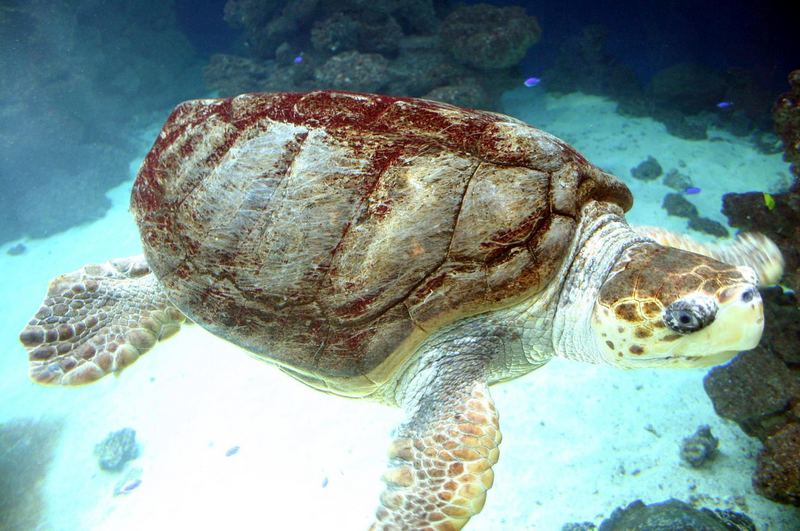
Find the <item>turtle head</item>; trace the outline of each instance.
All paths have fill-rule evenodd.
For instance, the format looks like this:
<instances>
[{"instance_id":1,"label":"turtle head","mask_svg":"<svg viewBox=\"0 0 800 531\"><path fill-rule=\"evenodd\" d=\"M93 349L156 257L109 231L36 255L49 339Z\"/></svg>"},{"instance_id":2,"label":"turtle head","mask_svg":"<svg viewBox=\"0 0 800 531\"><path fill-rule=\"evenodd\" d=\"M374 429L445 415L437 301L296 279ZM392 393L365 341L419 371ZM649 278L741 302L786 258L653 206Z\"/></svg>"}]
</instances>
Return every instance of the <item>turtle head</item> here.
<instances>
[{"instance_id":1,"label":"turtle head","mask_svg":"<svg viewBox=\"0 0 800 531\"><path fill-rule=\"evenodd\" d=\"M639 243L628 248L613 267L599 292L591 320L592 331L606 360L615 365L625 367L703 367L725 362L738 352L755 347L760 339L764 324L762 302L756 287L756 273L750 268L729 265L701 255L652 243Z\"/></svg>"}]
</instances>

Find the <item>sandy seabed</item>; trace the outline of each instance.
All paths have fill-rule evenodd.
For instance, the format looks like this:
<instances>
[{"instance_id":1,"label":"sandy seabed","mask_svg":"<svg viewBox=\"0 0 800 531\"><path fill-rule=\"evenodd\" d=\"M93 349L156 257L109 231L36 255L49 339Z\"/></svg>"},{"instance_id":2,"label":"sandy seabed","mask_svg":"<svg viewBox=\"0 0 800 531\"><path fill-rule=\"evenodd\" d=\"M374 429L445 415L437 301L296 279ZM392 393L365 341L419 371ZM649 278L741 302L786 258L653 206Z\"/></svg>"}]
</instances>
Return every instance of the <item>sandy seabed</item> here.
<instances>
[{"instance_id":1,"label":"sandy seabed","mask_svg":"<svg viewBox=\"0 0 800 531\"><path fill-rule=\"evenodd\" d=\"M0 333L0 423L16 418L57 419L64 422L53 461L36 491L13 493L17 496L44 496L41 530L225 529L230 530L358 530L368 526L380 491L390 430L401 420L401 412L375 404L332 397L316 392L193 325L153 350L118 377L108 377L91 386L72 389L40 387L28 381L26 355L16 335L38 307L50 278L88 263L140 253L138 235L127 209L131 181L109 192L114 208L98 223L71 229L50 239L25 242L29 250L21 256L9 256L0 248L3 306ZM763 531L800 529L800 510L768 502L754 493L750 481L758 443L715 414L701 383L706 370L625 371L556 359L532 374L492 388L504 436L494 484L482 513L471 521L470 530L559 530L566 521L600 521L615 508L640 498L649 504L671 498L700 500L703 506L745 511ZM674 168L690 176L702 192L689 198L703 215L725 223L719 211L723 192L759 190L778 192L789 180L788 168L779 155L761 155L746 142L721 131L711 131L710 141L689 141L670 136L658 121L618 116L613 101L576 94L552 98L538 88L513 91L505 96L505 111L571 142L597 165L624 178L637 199L628 220L686 232L686 220L667 216L660 203L671 190L658 181L644 182L630 178L630 169L652 154L667 172ZM100 471L92 448L109 433L127 426L136 429L142 455L127 466L142 468L141 484L128 495L112 495L122 475ZM680 463L679 442L705 423L720 440L721 454L708 469L695 470Z\"/></svg>"}]
</instances>

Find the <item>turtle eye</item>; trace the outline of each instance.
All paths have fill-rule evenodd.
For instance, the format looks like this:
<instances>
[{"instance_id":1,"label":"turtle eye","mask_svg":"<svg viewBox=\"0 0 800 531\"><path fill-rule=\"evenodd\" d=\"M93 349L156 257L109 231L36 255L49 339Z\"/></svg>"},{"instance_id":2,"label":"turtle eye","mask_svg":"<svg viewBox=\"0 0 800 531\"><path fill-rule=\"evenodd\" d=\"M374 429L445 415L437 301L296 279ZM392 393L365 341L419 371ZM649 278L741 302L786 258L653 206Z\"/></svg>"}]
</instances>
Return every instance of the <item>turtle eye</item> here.
<instances>
[{"instance_id":1,"label":"turtle eye","mask_svg":"<svg viewBox=\"0 0 800 531\"><path fill-rule=\"evenodd\" d=\"M672 330L681 334L686 334L695 332L709 325L714 321L717 309L716 303L711 299L707 297L688 297L674 302L665 310L663 318L666 325Z\"/></svg>"}]
</instances>

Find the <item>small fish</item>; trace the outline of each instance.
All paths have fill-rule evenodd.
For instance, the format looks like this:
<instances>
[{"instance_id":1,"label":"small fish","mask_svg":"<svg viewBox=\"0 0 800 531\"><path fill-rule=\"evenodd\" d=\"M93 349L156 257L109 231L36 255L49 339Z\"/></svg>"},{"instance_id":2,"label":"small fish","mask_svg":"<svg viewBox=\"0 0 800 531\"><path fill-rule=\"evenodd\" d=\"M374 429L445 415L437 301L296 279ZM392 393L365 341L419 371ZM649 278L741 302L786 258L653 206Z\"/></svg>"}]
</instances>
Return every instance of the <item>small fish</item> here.
<instances>
[{"instance_id":1,"label":"small fish","mask_svg":"<svg viewBox=\"0 0 800 531\"><path fill-rule=\"evenodd\" d=\"M295 56L293 61L295 65L296 64L299 64L303 62L303 58L302 55L298 55L296 56Z\"/></svg>"},{"instance_id":2,"label":"small fish","mask_svg":"<svg viewBox=\"0 0 800 531\"><path fill-rule=\"evenodd\" d=\"M766 192L763 192L764 203L767 208L771 211L775 208L776 204L774 199L772 195Z\"/></svg>"},{"instance_id":3,"label":"small fish","mask_svg":"<svg viewBox=\"0 0 800 531\"><path fill-rule=\"evenodd\" d=\"M722 109L727 108L733 105L733 102L729 101L722 101L716 104L716 106L717 108Z\"/></svg>"},{"instance_id":4,"label":"small fish","mask_svg":"<svg viewBox=\"0 0 800 531\"><path fill-rule=\"evenodd\" d=\"M232 456L238 453L240 449L241 448L237 445L230 448L225 452L225 456L228 457Z\"/></svg>"},{"instance_id":5,"label":"small fish","mask_svg":"<svg viewBox=\"0 0 800 531\"><path fill-rule=\"evenodd\" d=\"M533 87L537 85L541 82L541 79L537 77L530 77L525 80L523 84L527 87Z\"/></svg>"},{"instance_id":6,"label":"small fish","mask_svg":"<svg viewBox=\"0 0 800 531\"><path fill-rule=\"evenodd\" d=\"M688 187L684 189L684 193L688 195L692 195L700 193L702 191L701 188L697 187Z\"/></svg>"},{"instance_id":7,"label":"small fish","mask_svg":"<svg viewBox=\"0 0 800 531\"><path fill-rule=\"evenodd\" d=\"M114 496L126 495L128 494L141 485L142 482L141 479L136 478L125 481L117 486L114 491Z\"/></svg>"}]
</instances>

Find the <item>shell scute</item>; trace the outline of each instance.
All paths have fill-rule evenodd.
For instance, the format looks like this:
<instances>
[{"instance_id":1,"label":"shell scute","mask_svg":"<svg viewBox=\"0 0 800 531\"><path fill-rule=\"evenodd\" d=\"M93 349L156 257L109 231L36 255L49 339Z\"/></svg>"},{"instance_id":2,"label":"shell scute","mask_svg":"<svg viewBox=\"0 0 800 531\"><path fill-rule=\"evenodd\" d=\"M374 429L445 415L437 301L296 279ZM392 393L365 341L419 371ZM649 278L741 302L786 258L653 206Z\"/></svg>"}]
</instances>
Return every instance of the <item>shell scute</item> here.
<instances>
[{"instance_id":1,"label":"shell scute","mask_svg":"<svg viewBox=\"0 0 800 531\"><path fill-rule=\"evenodd\" d=\"M573 238L577 208L588 199L604 197L628 208L630 195L622 184L593 166L564 142L509 117L415 99L324 91L305 94L250 94L226 100L200 100L183 104L174 111L144 162L134 187L132 199L148 262L176 305L193 320L230 340L299 373L322 381L366 375L377 386L436 328L463 317L506 306L541 290L553 276Z\"/></svg>"}]
</instances>

